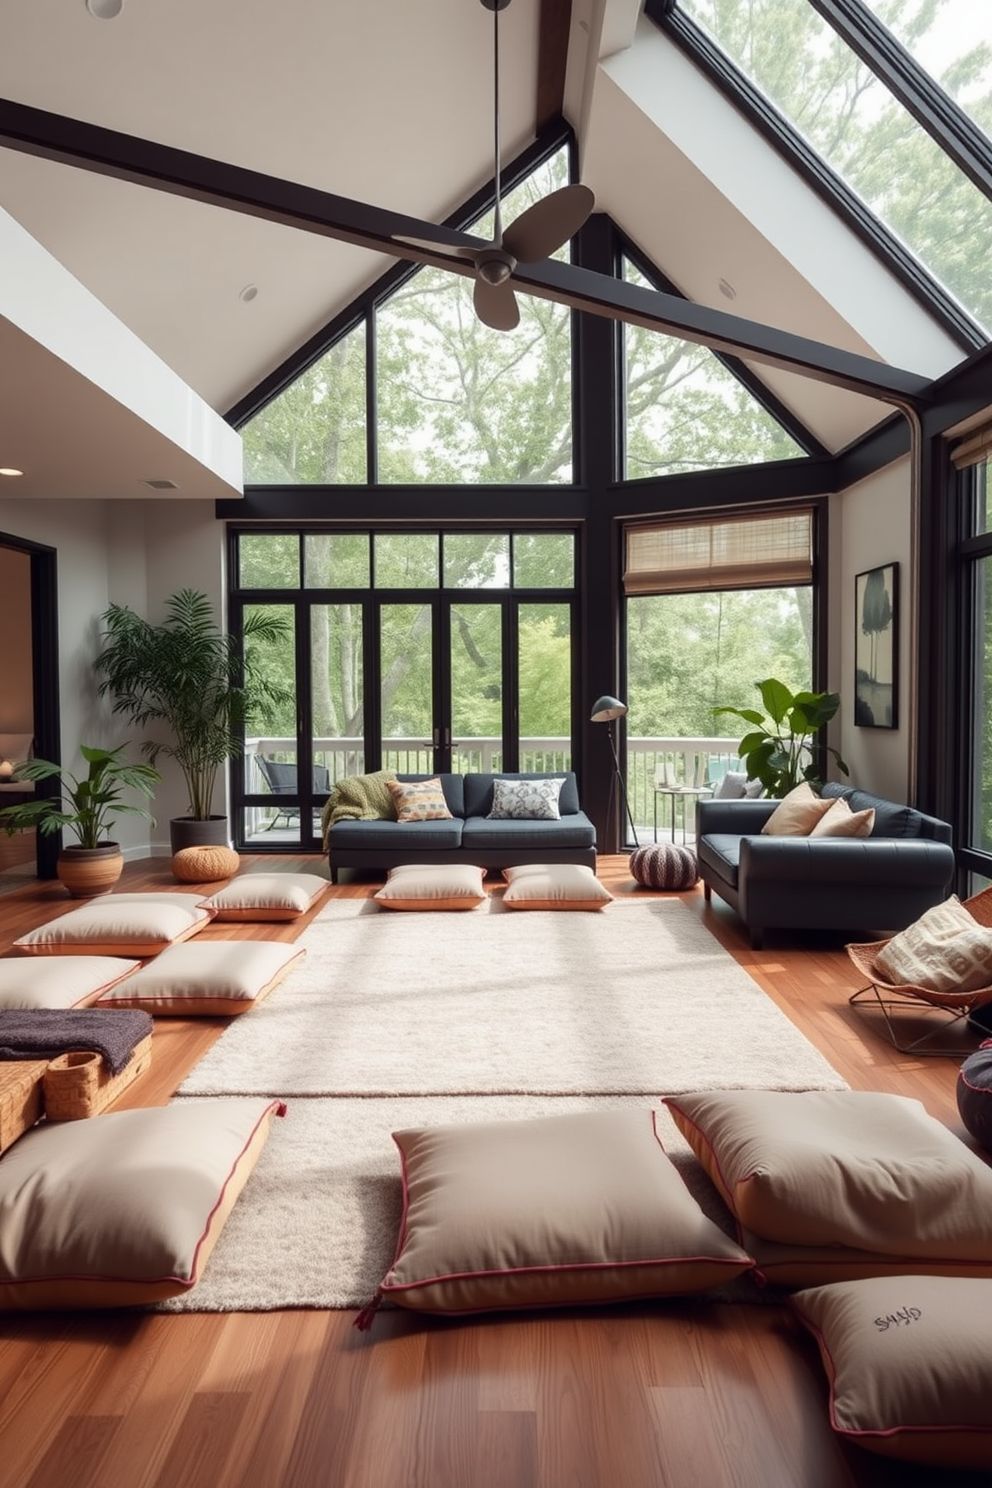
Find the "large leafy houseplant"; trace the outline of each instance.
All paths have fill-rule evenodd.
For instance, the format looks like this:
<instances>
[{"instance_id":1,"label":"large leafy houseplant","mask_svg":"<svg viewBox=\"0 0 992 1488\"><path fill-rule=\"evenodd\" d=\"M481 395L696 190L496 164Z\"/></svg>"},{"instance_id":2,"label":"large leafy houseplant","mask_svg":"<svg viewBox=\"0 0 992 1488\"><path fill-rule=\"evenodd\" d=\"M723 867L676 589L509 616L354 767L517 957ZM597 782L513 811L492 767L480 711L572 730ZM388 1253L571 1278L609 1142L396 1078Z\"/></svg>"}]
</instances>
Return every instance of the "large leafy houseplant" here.
<instances>
[{"instance_id":1,"label":"large leafy houseplant","mask_svg":"<svg viewBox=\"0 0 992 1488\"><path fill-rule=\"evenodd\" d=\"M278 642L290 632L287 619L266 609L247 613L244 624L245 657L230 636L218 629L210 600L198 591L183 589L167 600L165 621L153 625L126 606L113 604L103 615L104 645L94 664L103 675L98 692L113 698L113 711L126 717L138 730L157 723L166 725L172 736L143 742L142 750L153 766L161 755L176 760L188 792L190 820L210 821L217 771L243 752L243 732L248 720L264 721L274 707L292 696L289 689L264 677L251 663L252 642Z\"/></svg>"},{"instance_id":2,"label":"large leafy houseplant","mask_svg":"<svg viewBox=\"0 0 992 1488\"><path fill-rule=\"evenodd\" d=\"M111 836L118 816L127 813L151 820L148 810L124 801L124 792L133 791L149 799L160 776L151 764L132 763L122 758L125 745L112 750L82 745L79 751L89 767L85 776L77 776L57 763L35 757L18 764L17 780L39 782L58 778L61 788L56 794L44 795L0 810L0 823L9 834L33 828L46 835L65 829L76 838L76 845L63 846L57 862L57 875L72 894L82 897L108 891L119 878L123 867L123 853Z\"/></svg>"},{"instance_id":3,"label":"large leafy houseplant","mask_svg":"<svg viewBox=\"0 0 992 1488\"><path fill-rule=\"evenodd\" d=\"M793 691L785 684L773 677L757 683L765 711L724 706L713 709L715 714L736 716L753 727L740 741L738 753L746 765L748 780L760 780L768 797L781 798L805 780L815 787L822 785L816 755L821 749L833 757L839 770L846 775L850 772L838 751L828 746L816 745L815 735L838 712L840 694L827 692Z\"/></svg>"}]
</instances>

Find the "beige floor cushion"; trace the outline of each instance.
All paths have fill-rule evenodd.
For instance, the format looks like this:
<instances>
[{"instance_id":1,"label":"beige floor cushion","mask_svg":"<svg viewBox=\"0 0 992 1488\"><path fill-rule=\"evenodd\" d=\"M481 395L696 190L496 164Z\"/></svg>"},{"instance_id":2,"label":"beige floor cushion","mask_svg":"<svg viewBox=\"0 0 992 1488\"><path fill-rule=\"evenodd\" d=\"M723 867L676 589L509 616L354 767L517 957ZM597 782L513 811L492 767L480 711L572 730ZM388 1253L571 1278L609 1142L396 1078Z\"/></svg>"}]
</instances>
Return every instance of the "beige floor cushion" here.
<instances>
[{"instance_id":1,"label":"beige floor cushion","mask_svg":"<svg viewBox=\"0 0 992 1488\"><path fill-rule=\"evenodd\" d=\"M70 911L15 940L13 946L23 954L68 956L81 954L133 957L141 959L156 955L169 945L189 939L210 922L214 914L195 894L174 893L108 894Z\"/></svg>"},{"instance_id":2,"label":"beige floor cushion","mask_svg":"<svg viewBox=\"0 0 992 1488\"><path fill-rule=\"evenodd\" d=\"M536 863L505 868L502 873L508 885L503 897L504 908L521 910L602 910L614 898L599 881L590 867L582 864L546 864Z\"/></svg>"},{"instance_id":3,"label":"beige floor cushion","mask_svg":"<svg viewBox=\"0 0 992 1488\"><path fill-rule=\"evenodd\" d=\"M750 1257L704 1215L663 1150L651 1109L579 1113L533 1120L422 1129L394 1133L404 1168L404 1210L397 1256L381 1287L382 1294L404 1307L447 1314L590 1303L690 1292L719 1285L751 1268Z\"/></svg>"},{"instance_id":4,"label":"beige floor cushion","mask_svg":"<svg viewBox=\"0 0 992 1488\"><path fill-rule=\"evenodd\" d=\"M305 956L305 948L279 942L227 941L195 942L169 947L143 968L115 984L98 1000L101 1007L144 1009L154 1016L234 1016L260 1004Z\"/></svg>"},{"instance_id":5,"label":"beige floor cushion","mask_svg":"<svg viewBox=\"0 0 992 1488\"><path fill-rule=\"evenodd\" d=\"M389 871L386 883L373 897L382 908L402 911L471 910L485 902L484 871L481 867L467 863L447 865L424 864L401 865Z\"/></svg>"},{"instance_id":6,"label":"beige floor cushion","mask_svg":"<svg viewBox=\"0 0 992 1488\"><path fill-rule=\"evenodd\" d=\"M17 956L0 958L0 1010L66 1009L85 1006L95 1001L102 993L137 969L141 962L134 959L106 956L65 955L54 958Z\"/></svg>"},{"instance_id":7,"label":"beige floor cushion","mask_svg":"<svg viewBox=\"0 0 992 1488\"><path fill-rule=\"evenodd\" d=\"M112 1307L151 1303L189 1290L196 1282L264 1144L273 1117L284 1110L280 1102L253 1097L185 1101L164 1107L116 1112L51 1127L42 1125L25 1134L0 1160L0 1309Z\"/></svg>"},{"instance_id":8,"label":"beige floor cushion","mask_svg":"<svg viewBox=\"0 0 992 1488\"><path fill-rule=\"evenodd\" d=\"M797 1316L815 1336L830 1383L830 1419L835 1432L869 1450L891 1457L948 1468L991 1469L992 1458L992 1281L912 1275L852 1282L800 1292L790 1300Z\"/></svg>"},{"instance_id":9,"label":"beige floor cushion","mask_svg":"<svg viewBox=\"0 0 992 1488\"><path fill-rule=\"evenodd\" d=\"M788 1284L809 1285L863 1275L878 1257L885 1271L937 1271L992 1276L992 1171L916 1100L894 1095L856 1091L771 1092L746 1090L670 1096L665 1104L740 1223L742 1244L750 1233L772 1244L756 1256L761 1276ZM844 1250L850 1251L850 1271L844 1272Z\"/></svg>"},{"instance_id":10,"label":"beige floor cushion","mask_svg":"<svg viewBox=\"0 0 992 1488\"><path fill-rule=\"evenodd\" d=\"M329 879L314 874L266 873L248 873L239 876L213 895L202 901L222 921L289 921L306 913L330 888Z\"/></svg>"}]
</instances>

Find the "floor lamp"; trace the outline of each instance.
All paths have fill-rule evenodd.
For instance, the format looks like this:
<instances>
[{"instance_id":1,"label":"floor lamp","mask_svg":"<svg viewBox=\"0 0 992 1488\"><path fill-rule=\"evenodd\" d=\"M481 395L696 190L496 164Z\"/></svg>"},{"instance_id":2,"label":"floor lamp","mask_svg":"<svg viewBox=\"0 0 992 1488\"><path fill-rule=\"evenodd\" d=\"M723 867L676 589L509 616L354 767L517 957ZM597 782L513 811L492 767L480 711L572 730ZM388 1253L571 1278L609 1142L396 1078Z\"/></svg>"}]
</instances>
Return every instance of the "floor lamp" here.
<instances>
[{"instance_id":1,"label":"floor lamp","mask_svg":"<svg viewBox=\"0 0 992 1488\"><path fill-rule=\"evenodd\" d=\"M625 806L627 818L630 825L635 847L639 847L639 842L625 787L615 740L615 719L627 715L628 709L627 705L614 697L604 695L595 702L590 716L592 722L608 724L608 735L613 755L616 777Z\"/></svg>"}]
</instances>

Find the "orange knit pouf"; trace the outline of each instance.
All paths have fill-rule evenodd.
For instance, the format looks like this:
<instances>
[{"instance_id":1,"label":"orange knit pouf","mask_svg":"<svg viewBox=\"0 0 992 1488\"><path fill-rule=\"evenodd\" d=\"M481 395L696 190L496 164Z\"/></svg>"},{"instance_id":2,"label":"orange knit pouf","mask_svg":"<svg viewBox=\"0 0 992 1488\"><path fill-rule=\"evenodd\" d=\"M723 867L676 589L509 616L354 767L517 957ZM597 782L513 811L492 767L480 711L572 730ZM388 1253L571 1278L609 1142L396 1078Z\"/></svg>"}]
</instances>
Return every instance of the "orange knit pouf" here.
<instances>
[{"instance_id":1,"label":"orange knit pouf","mask_svg":"<svg viewBox=\"0 0 992 1488\"><path fill-rule=\"evenodd\" d=\"M176 853L172 860L172 872L178 880L191 883L210 882L230 877L236 873L240 865L239 855L227 846L189 846Z\"/></svg>"}]
</instances>

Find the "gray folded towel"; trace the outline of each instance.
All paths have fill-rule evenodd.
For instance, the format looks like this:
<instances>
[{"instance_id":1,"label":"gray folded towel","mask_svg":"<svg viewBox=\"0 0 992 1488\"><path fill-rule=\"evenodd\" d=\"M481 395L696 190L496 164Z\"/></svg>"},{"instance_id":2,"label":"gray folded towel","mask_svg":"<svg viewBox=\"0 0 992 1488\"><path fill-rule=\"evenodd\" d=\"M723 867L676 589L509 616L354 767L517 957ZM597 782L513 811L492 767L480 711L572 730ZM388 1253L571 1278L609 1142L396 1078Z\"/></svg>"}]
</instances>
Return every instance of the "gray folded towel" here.
<instances>
[{"instance_id":1,"label":"gray folded towel","mask_svg":"<svg viewBox=\"0 0 992 1488\"><path fill-rule=\"evenodd\" d=\"M153 1030L153 1020L147 1012L135 1009L39 1009L0 1011L0 1060L52 1059L62 1054L75 1051L93 1051L102 1056L112 1074L118 1074L128 1063L136 1046Z\"/></svg>"}]
</instances>

